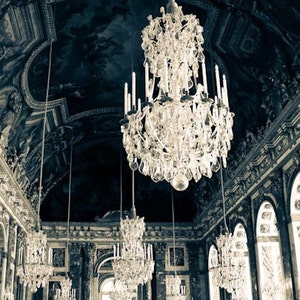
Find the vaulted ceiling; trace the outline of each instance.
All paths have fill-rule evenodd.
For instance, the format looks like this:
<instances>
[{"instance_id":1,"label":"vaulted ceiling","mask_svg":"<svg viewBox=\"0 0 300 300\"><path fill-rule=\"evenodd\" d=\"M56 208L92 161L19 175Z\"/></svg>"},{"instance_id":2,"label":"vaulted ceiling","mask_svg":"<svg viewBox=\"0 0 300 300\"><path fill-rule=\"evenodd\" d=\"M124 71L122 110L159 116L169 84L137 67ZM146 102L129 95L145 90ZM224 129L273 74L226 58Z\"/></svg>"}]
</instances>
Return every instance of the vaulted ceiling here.
<instances>
[{"instance_id":1,"label":"vaulted ceiling","mask_svg":"<svg viewBox=\"0 0 300 300\"><path fill-rule=\"evenodd\" d=\"M122 208L131 210L131 174L123 148L119 122L123 114L123 83L129 82L132 70L137 71L138 93L143 94L143 53L141 49L141 30L148 24L147 15L160 16L159 7L166 6L167 1L150 0L146 1L130 0L24 0L5 0L0 3L0 91L1 135L2 147L6 148L7 160L30 201L36 206L42 159L44 163L42 170L43 193L40 218L45 221L65 221L67 217L67 207L69 190L70 153L72 149L71 221L93 221L104 216L106 212L120 209L120 191L122 186ZM231 110L234 114L234 138L228 160L227 177L236 168L240 156L251 149L251 140L261 136L287 103L289 96L286 86L292 82L300 80L299 64L300 44L300 5L291 0L284 1L210 0L197 1L186 0L176 2L183 7L183 12L196 14L204 28L204 48L209 72L213 63L217 63L228 78L229 101ZM171 220L171 186L165 182L156 183L136 172L135 177L135 201L138 215L145 216L146 221L162 222ZM192 181L187 191L175 193L176 221L192 221L212 198L213 190L220 188L219 174L215 174L211 179L202 178L197 184ZM49 91L44 154L42 158L42 134L49 63L51 57Z\"/></svg>"}]
</instances>

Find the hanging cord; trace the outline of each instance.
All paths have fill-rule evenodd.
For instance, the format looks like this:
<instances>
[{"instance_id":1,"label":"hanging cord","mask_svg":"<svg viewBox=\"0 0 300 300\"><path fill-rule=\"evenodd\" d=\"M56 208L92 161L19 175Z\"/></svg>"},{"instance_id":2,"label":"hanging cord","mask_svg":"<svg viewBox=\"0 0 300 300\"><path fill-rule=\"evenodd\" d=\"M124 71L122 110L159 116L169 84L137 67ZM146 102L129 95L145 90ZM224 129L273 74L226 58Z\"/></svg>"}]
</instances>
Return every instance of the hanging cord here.
<instances>
[{"instance_id":1,"label":"hanging cord","mask_svg":"<svg viewBox=\"0 0 300 300\"><path fill-rule=\"evenodd\" d=\"M121 222L123 215L123 193L122 189L123 185L122 174L122 147L120 150L120 222Z\"/></svg>"},{"instance_id":2,"label":"hanging cord","mask_svg":"<svg viewBox=\"0 0 300 300\"><path fill-rule=\"evenodd\" d=\"M43 170L45 146L46 123L46 122L48 106L48 102L50 86L51 76L52 60L53 44L53 40L52 36L50 36L51 40L50 39L49 56L49 60L47 76L46 94L45 99L45 107L43 123L42 136L41 157L41 164L39 180L38 198L37 209L37 217L38 215L37 224L37 230L40 230L40 210L42 194L42 186ZM55 22L56 8L56 0L54 1L53 16L53 22Z\"/></svg>"},{"instance_id":3,"label":"hanging cord","mask_svg":"<svg viewBox=\"0 0 300 300\"><path fill-rule=\"evenodd\" d=\"M41 163L39 181L38 207L37 210L38 217L37 226L38 230L40 230L40 211L42 192L42 186L43 170L45 146L46 123L48 104L49 90L50 86L51 74L52 56L53 46L53 42L51 38L49 53L49 62L48 66L47 83L46 92L45 103L45 107L43 123L42 136L41 157Z\"/></svg>"},{"instance_id":4,"label":"hanging cord","mask_svg":"<svg viewBox=\"0 0 300 300\"><path fill-rule=\"evenodd\" d=\"M132 218L136 218L135 200L135 184L134 171L132 171Z\"/></svg>"},{"instance_id":5,"label":"hanging cord","mask_svg":"<svg viewBox=\"0 0 300 300\"><path fill-rule=\"evenodd\" d=\"M176 247L175 242L175 227L174 222L175 224L174 208L174 200L173 189L171 186L171 194L172 210L172 223L173 239L173 252L174 258L173 256L174 262L174 266L175 276L177 276L176 267L176 261L175 248L176 250L175 245Z\"/></svg>"},{"instance_id":6,"label":"hanging cord","mask_svg":"<svg viewBox=\"0 0 300 300\"><path fill-rule=\"evenodd\" d=\"M68 207L67 224L67 252L69 248L69 243L70 225L70 215L71 201L71 197L72 179L72 173L73 155L73 137L71 141L70 154L70 161L69 178L69 182L68 199Z\"/></svg>"},{"instance_id":7,"label":"hanging cord","mask_svg":"<svg viewBox=\"0 0 300 300\"><path fill-rule=\"evenodd\" d=\"M223 171L222 162L220 158L220 167L221 183L222 200L223 217L225 228L225 229L227 233L229 232L228 227L226 221L226 216L225 199L224 188L223 175Z\"/></svg>"}]
</instances>

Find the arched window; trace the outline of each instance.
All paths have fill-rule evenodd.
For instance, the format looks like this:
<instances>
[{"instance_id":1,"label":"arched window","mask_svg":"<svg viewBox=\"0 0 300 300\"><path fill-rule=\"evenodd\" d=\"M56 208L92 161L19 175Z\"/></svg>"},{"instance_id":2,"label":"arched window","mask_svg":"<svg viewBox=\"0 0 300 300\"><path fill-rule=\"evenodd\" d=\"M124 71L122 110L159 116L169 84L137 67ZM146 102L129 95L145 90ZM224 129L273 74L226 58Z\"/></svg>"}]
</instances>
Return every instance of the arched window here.
<instances>
[{"instance_id":1,"label":"arched window","mask_svg":"<svg viewBox=\"0 0 300 300\"><path fill-rule=\"evenodd\" d=\"M265 300L282 300L286 299L285 289L283 284L284 280L283 273L283 268L281 252L281 247L279 233L276 225L277 221L274 209L272 205L269 201L264 201L261 205L258 213L257 220L256 235L257 233L257 243L258 269L259 287L260 299Z\"/></svg>"},{"instance_id":2,"label":"arched window","mask_svg":"<svg viewBox=\"0 0 300 300\"><path fill-rule=\"evenodd\" d=\"M291 252L292 254L294 274L296 286L297 296L298 300L300 296L300 174L299 172L295 179L293 184L291 193L290 206L291 222L290 229L292 232L290 235Z\"/></svg>"},{"instance_id":3,"label":"arched window","mask_svg":"<svg viewBox=\"0 0 300 300\"><path fill-rule=\"evenodd\" d=\"M210 299L213 300L219 300L220 298L220 292L219 288L215 283L213 279L213 276L211 271L209 271L209 286ZM210 248L209 252L208 261L208 269L210 270L214 265L215 267L216 263L213 263L218 261L218 255L216 247L213 244Z\"/></svg>"},{"instance_id":4,"label":"arched window","mask_svg":"<svg viewBox=\"0 0 300 300\"><path fill-rule=\"evenodd\" d=\"M239 253L239 257L242 257L244 266L243 275L244 280L243 285L239 286L237 291L235 295L232 295L232 300L252 300L251 278L250 271L249 255L247 243L247 237L246 232L244 226L240 223L238 223L235 228L233 234L236 238L236 242L234 252L235 252Z\"/></svg>"},{"instance_id":5,"label":"arched window","mask_svg":"<svg viewBox=\"0 0 300 300\"><path fill-rule=\"evenodd\" d=\"M105 279L101 285L100 290L100 299L98 300L111 300L112 298L111 299L110 295L113 290L114 286L114 277L110 277L106 279Z\"/></svg>"}]
</instances>

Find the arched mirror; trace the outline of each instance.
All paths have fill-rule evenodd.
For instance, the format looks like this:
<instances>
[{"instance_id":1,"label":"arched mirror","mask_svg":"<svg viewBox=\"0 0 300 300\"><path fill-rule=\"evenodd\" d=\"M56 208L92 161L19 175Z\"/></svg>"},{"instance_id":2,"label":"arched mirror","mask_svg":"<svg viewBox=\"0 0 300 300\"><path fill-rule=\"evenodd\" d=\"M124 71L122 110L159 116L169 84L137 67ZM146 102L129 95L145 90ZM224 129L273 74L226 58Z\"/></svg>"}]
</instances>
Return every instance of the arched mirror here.
<instances>
[{"instance_id":1,"label":"arched mirror","mask_svg":"<svg viewBox=\"0 0 300 300\"><path fill-rule=\"evenodd\" d=\"M249 252L248 253L247 238L246 231L244 227L241 223L238 223L235 227L233 235L235 236L236 240L234 252L239 253L239 258L240 256L243 260L243 267L244 265L243 274L243 279L244 277L243 285L240 285L237 290L235 295L232 295L232 300L241 300L243 299L252 300L251 278L250 273Z\"/></svg>"},{"instance_id":2,"label":"arched mirror","mask_svg":"<svg viewBox=\"0 0 300 300\"><path fill-rule=\"evenodd\" d=\"M291 192L290 205L291 224L289 224L291 249L293 265L294 275L296 287L297 299L299 299L300 295L300 174L299 172L294 181Z\"/></svg>"},{"instance_id":3,"label":"arched mirror","mask_svg":"<svg viewBox=\"0 0 300 300\"><path fill-rule=\"evenodd\" d=\"M272 205L269 201L263 201L259 209L257 217L257 224L256 229L257 241L258 271L259 287L260 299L265 300L283 300L287 299L285 291L285 287L282 283L284 282L283 269L280 238L277 226L276 214Z\"/></svg>"},{"instance_id":4,"label":"arched mirror","mask_svg":"<svg viewBox=\"0 0 300 300\"><path fill-rule=\"evenodd\" d=\"M219 300L220 298L220 292L219 288L215 283L213 279L213 275L211 271L210 270L209 273L209 289L210 299L213 300ZM214 262L218 261L218 255L216 247L213 245L212 245L209 250L208 263L208 269L211 270L212 267L216 265L215 264Z\"/></svg>"}]
</instances>

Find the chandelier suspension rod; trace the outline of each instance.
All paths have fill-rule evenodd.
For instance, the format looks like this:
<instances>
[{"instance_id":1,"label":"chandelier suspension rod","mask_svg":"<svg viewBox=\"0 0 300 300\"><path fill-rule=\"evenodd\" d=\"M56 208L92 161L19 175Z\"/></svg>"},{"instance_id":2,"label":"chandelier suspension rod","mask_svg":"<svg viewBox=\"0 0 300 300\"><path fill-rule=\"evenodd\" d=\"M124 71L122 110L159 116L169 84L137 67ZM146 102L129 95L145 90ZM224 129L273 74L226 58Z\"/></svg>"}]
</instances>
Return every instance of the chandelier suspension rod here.
<instances>
[{"instance_id":1,"label":"chandelier suspension rod","mask_svg":"<svg viewBox=\"0 0 300 300\"><path fill-rule=\"evenodd\" d=\"M37 211L38 217L37 225L39 231L40 227L40 211L42 192L42 188L43 168L44 159L45 145L46 123L47 114L48 106L48 102L50 86L51 74L52 60L53 44L53 40L51 36L51 38L49 52L49 60L47 78L46 94L45 99L45 106L43 124L42 135L41 156L41 163L39 181L38 203Z\"/></svg>"},{"instance_id":2,"label":"chandelier suspension rod","mask_svg":"<svg viewBox=\"0 0 300 300\"><path fill-rule=\"evenodd\" d=\"M175 224L174 203L174 196L173 189L171 186L171 194L172 210L172 223L173 239L173 250L174 268L175 276L177 275L176 266L176 262L175 258L176 260L175 249L176 249L175 246L175 227L174 222Z\"/></svg>"},{"instance_id":3,"label":"chandelier suspension rod","mask_svg":"<svg viewBox=\"0 0 300 300\"><path fill-rule=\"evenodd\" d=\"M70 217L71 199L72 176L72 172L73 156L73 134L72 136L70 150L70 157L69 182L68 200L68 204L67 227L67 252L68 250L69 246L69 242L70 224Z\"/></svg>"},{"instance_id":4,"label":"chandelier suspension rod","mask_svg":"<svg viewBox=\"0 0 300 300\"><path fill-rule=\"evenodd\" d=\"M226 232L229 232L226 220L226 215L225 198L224 188L223 173L223 169L221 161L221 158L220 161L220 168L221 184L222 199L222 203L223 217L224 223Z\"/></svg>"},{"instance_id":5,"label":"chandelier suspension rod","mask_svg":"<svg viewBox=\"0 0 300 300\"><path fill-rule=\"evenodd\" d=\"M132 169L132 217L135 218L136 216L135 200L135 190L134 192L135 186L135 179L134 172Z\"/></svg>"},{"instance_id":6,"label":"chandelier suspension rod","mask_svg":"<svg viewBox=\"0 0 300 300\"><path fill-rule=\"evenodd\" d=\"M122 147L120 149L120 221L122 220L123 214L122 209L123 211L123 193L122 189L123 185L122 174Z\"/></svg>"}]
</instances>

